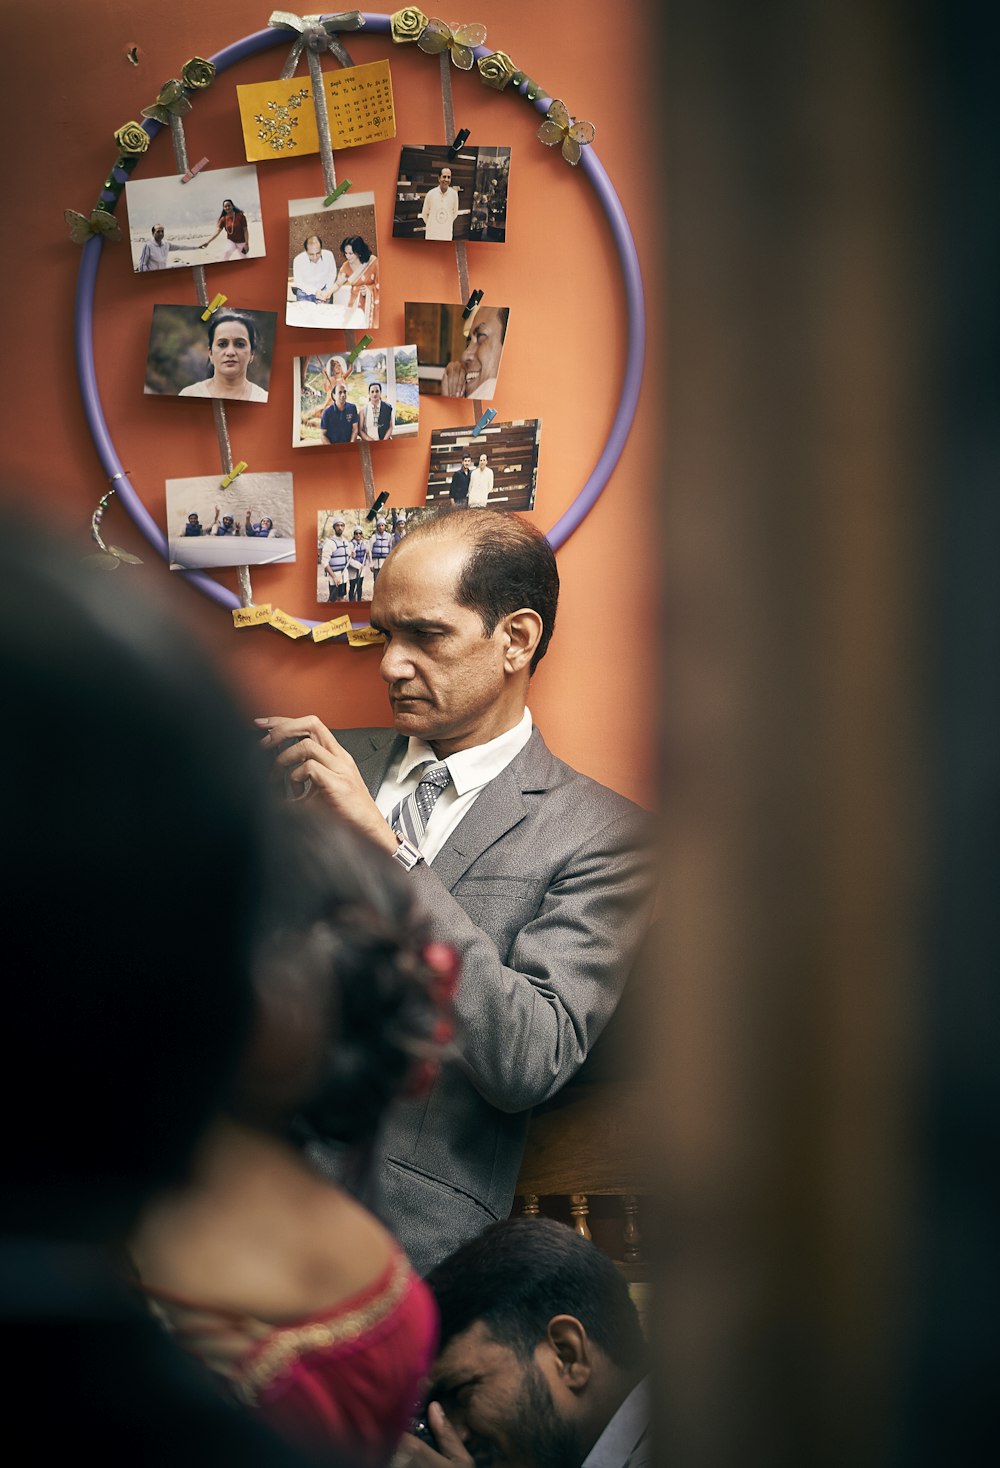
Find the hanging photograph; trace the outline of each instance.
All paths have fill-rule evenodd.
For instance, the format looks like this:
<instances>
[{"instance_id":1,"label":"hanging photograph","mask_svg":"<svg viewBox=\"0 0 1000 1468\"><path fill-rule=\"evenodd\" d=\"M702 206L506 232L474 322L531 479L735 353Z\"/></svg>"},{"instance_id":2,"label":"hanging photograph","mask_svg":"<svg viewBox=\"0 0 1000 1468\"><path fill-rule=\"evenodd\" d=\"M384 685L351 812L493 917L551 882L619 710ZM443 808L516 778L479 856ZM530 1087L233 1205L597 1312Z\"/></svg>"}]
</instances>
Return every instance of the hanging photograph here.
<instances>
[{"instance_id":1,"label":"hanging photograph","mask_svg":"<svg viewBox=\"0 0 1000 1468\"><path fill-rule=\"evenodd\" d=\"M352 364L344 353L296 358L294 364L293 446L333 446L365 442L385 442L417 435L419 423L419 399L416 345L373 348L360 353Z\"/></svg>"},{"instance_id":2,"label":"hanging photograph","mask_svg":"<svg viewBox=\"0 0 1000 1468\"><path fill-rule=\"evenodd\" d=\"M377 255L374 193L348 193L325 209L322 198L289 200L288 288L285 320L289 326L362 330L379 327L379 265Z\"/></svg>"},{"instance_id":3,"label":"hanging photograph","mask_svg":"<svg viewBox=\"0 0 1000 1468\"><path fill-rule=\"evenodd\" d=\"M252 165L198 172L185 185L178 174L148 179L128 179L125 190L133 268L137 274L265 256L265 247L257 173Z\"/></svg>"},{"instance_id":4,"label":"hanging photograph","mask_svg":"<svg viewBox=\"0 0 1000 1468\"><path fill-rule=\"evenodd\" d=\"M460 304L406 302L404 308L404 334L416 343L419 363L418 374L420 393L430 395L487 400L495 395L501 359L508 326L509 308L480 303L467 318L463 318L463 308Z\"/></svg>"},{"instance_id":5,"label":"hanging photograph","mask_svg":"<svg viewBox=\"0 0 1000 1468\"><path fill-rule=\"evenodd\" d=\"M507 511L529 511L534 509L541 422L538 418L501 423L495 421L477 435L470 426L432 431L427 496L427 507L456 509L485 507Z\"/></svg>"},{"instance_id":6,"label":"hanging photograph","mask_svg":"<svg viewBox=\"0 0 1000 1468\"><path fill-rule=\"evenodd\" d=\"M320 510L317 516L317 599L318 603L370 601L381 569L391 550L417 525L437 516L441 511L421 506L380 510L374 521L370 521L364 508Z\"/></svg>"},{"instance_id":7,"label":"hanging photograph","mask_svg":"<svg viewBox=\"0 0 1000 1468\"><path fill-rule=\"evenodd\" d=\"M295 561L293 477L290 473L241 473L226 490L221 487L222 474L166 480L167 534L171 569L188 570L237 565L263 565Z\"/></svg>"},{"instance_id":8,"label":"hanging photograph","mask_svg":"<svg viewBox=\"0 0 1000 1468\"><path fill-rule=\"evenodd\" d=\"M277 318L276 313L221 306L204 322L200 306L158 305L153 307L144 389L145 394L218 399L267 403Z\"/></svg>"},{"instance_id":9,"label":"hanging photograph","mask_svg":"<svg viewBox=\"0 0 1000 1468\"><path fill-rule=\"evenodd\" d=\"M451 159L448 144L403 147L401 152L392 231L394 237L442 241L459 240L504 243L506 236L507 201L510 149L506 147L464 147Z\"/></svg>"}]
</instances>

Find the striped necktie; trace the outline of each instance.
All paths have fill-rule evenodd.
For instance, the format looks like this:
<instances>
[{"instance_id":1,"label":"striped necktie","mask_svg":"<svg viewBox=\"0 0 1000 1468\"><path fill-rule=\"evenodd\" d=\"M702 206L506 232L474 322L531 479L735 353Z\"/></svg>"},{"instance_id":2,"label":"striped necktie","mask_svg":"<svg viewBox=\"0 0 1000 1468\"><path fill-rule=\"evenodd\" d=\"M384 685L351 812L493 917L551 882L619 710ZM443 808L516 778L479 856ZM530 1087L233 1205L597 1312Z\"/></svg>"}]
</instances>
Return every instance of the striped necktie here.
<instances>
[{"instance_id":1,"label":"striped necktie","mask_svg":"<svg viewBox=\"0 0 1000 1468\"><path fill-rule=\"evenodd\" d=\"M389 815L388 822L391 828L418 848L437 800L451 782L450 772L446 763L440 762L426 767L414 791L400 800Z\"/></svg>"}]
</instances>

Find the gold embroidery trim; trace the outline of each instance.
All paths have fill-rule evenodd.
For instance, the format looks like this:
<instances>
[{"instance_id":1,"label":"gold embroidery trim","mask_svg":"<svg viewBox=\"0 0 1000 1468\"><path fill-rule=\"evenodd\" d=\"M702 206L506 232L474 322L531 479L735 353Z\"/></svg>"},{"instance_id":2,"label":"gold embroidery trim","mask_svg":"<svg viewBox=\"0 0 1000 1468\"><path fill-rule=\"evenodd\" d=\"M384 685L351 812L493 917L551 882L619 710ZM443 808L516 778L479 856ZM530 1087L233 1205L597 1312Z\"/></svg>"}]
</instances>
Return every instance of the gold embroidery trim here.
<instances>
[{"instance_id":1,"label":"gold embroidery trim","mask_svg":"<svg viewBox=\"0 0 1000 1468\"><path fill-rule=\"evenodd\" d=\"M252 1406L256 1405L259 1394L298 1357L310 1351L325 1349L352 1339L370 1329L394 1309L408 1287L411 1271L405 1257L398 1256L386 1288L380 1296L330 1322L314 1322L298 1327L276 1327L277 1334L244 1370L239 1381L235 1383L235 1391L241 1400Z\"/></svg>"}]
</instances>

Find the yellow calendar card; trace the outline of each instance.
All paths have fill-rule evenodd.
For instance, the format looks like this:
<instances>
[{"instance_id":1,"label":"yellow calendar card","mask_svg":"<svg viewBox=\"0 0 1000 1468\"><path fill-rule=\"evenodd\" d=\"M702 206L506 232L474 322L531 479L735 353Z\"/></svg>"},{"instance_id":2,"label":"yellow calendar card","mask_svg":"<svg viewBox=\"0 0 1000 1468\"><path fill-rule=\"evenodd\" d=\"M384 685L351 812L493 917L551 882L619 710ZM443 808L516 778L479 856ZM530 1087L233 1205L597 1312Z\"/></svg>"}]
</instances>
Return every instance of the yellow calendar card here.
<instances>
[{"instance_id":1,"label":"yellow calendar card","mask_svg":"<svg viewBox=\"0 0 1000 1468\"><path fill-rule=\"evenodd\" d=\"M253 161L318 153L319 143L310 81L307 77L236 86L247 159ZM340 149L395 137L396 130L389 61L381 61L324 73L324 85L333 149Z\"/></svg>"},{"instance_id":2,"label":"yellow calendar card","mask_svg":"<svg viewBox=\"0 0 1000 1468\"><path fill-rule=\"evenodd\" d=\"M396 129L389 61L383 60L324 74L332 144L335 149L360 145L395 137Z\"/></svg>"}]
</instances>

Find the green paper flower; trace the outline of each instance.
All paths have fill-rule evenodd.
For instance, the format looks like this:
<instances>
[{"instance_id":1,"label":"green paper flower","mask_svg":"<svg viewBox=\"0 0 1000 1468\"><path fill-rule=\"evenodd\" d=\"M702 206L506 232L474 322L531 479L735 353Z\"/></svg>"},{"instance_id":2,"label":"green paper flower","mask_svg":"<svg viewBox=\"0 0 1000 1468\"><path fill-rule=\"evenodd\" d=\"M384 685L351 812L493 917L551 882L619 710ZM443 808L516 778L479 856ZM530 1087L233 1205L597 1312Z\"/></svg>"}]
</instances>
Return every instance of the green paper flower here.
<instances>
[{"instance_id":1,"label":"green paper flower","mask_svg":"<svg viewBox=\"0 0 1000 1468\"><path fill-rule=\"evenodd\" d=\"M390 19L391 25L391 33L393 41L400 43L416 41L428 23L428 19L420 9L414 6L407 6L392 15Z\"/></svg>"},{"instance_id":2,"label":"green paper flower","mask_svg":"<svg viewBox=\"0 0 1000 1468\"><path fill-rule=\"evenodd\" d=\"M480 58L477 63L478 68L481 78L485 84L496 90L501 91L509 84L516 74L516 69L509 55L501 51L495 51L489 56Z\"/></svg>"},{"instance_id":3,"label":"green paper flower","mask_svg":"<svg viewBox=\"0 0 1000 1468\"><path fill-rule=\"evenodd\" d=\"M213 82L216 72L216 67L212 62L200 57L196 56L187 61L182 68L182 77L184 85L190 89L197 90L207 88Z\"/></svg>"},{"instance_id":4,"label":"green paper flower","mask_svg":"<svg viewBox=\"0 0 1000 1468\"><path fill-rule=\"evenodd\" d=\"M114 138L122 154L133 157L143 155L149 146L150 139L145 130L136 121L130 121L115 131Z\"/></svg>"}]
</instances>

